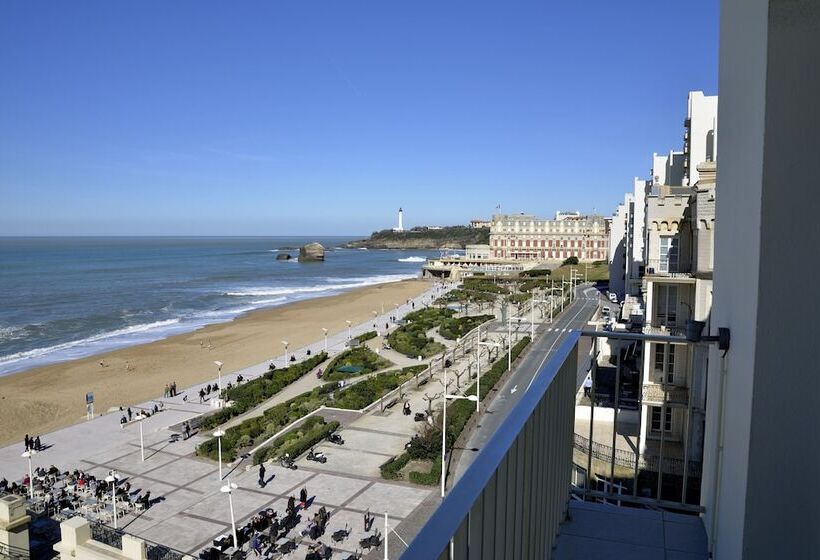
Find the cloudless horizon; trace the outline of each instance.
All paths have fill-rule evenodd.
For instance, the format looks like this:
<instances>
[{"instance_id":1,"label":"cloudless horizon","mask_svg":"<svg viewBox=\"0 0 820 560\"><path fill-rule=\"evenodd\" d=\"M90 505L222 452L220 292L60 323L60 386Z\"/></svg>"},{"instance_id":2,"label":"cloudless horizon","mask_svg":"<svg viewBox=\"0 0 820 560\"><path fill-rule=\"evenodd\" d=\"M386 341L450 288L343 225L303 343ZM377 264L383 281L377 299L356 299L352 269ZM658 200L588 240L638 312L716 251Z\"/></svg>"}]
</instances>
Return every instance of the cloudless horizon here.
<instances>
[{"instance_id":1,"label":"cloudless horizon","mask_svg":"<svg viewBox=\"0 0 820 560\"><path fill-rule=\"evenodd\" d=\"M717 94L718 1L660 2L266 2L221 3L208 1L42 3L13 0L0 4L0 235L358 235L395 226L397 207L405 209L405 226L458 224L490 216L495 209L549 216L559 209L611 215L635 176L648 176L652 153L681 149L688 90Z\"/></svg>"}]
</instances>

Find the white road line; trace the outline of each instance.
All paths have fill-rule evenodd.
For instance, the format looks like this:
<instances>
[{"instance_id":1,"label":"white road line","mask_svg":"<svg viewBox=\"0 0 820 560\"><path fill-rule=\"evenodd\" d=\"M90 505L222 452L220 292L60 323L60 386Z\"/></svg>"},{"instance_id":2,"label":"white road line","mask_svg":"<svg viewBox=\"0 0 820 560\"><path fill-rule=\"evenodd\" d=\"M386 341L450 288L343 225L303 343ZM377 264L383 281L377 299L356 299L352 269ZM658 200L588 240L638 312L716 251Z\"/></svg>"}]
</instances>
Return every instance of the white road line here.
<instances>
[{"instance_id":1,"label":"white road line","mask_svg":"<svg viewBox=\"0 0 820 560\"><path fill-rule=\"evenodd\" d=\"M534 374L525 391L529 390L534 381L541 369L544 364L557 343L561 339L558 336L548 350L541 362L536 369ZM568 320L566 324L569 325L573 321L583 312L587 305L588 304L584 303L576 314L572 318Z\"/></svg>"}]
</instances>

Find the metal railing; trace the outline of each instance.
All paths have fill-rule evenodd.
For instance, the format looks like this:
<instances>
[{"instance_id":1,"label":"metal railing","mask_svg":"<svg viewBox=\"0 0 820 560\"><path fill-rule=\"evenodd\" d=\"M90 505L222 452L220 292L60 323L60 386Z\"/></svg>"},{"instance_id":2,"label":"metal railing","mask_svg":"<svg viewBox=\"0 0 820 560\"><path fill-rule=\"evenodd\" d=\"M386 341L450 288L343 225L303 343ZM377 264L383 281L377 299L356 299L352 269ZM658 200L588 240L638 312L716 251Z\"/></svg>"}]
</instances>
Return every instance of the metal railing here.
<instances>
[{"instance_id":1,"label":"metal railing","mask_svg":"<svg viewBox=\"0 0 820 560\"><path fill-rule=\"evenodd\" d=\"M687 406L689 402L689 391L687 387L678 386L669 384L653 383L644 383L642 386L642 396L644 403L661 405L665 402L668 406Z\"/></svg>"},{"instance_id":2,"label":"metal railing","mask_svg":"<svg viewBox=\"0 0 820 560\"><path fill-rule=\"evenodd\" d=\"M115 548L122 549L122 539L125 532L116 529L96 521L89 521L92 539L97 542L102 543ZM192 558L190 555L161 544L150 541L142 537L135 537L146 543L146 555L149 560L182 560L186 558Z\"/></svg>"},{"instance_id":3,"label":"metal railing","mask_svg":"<svg viewBox=\"0 0 820 560\"><path fill-rule=\"evenodd\" d=\"M584 499L608 499L649 507L698 512L704 508L686 501L687 481L701 472L701 462L692 458L685 440L681 458L670 452L669 436L662 430L652 452L642 453L637 438L641 428L639 423L634 452L618 449L616 443L619 409L623 407L620 388L622 372L642 361L642 343L691 344L685 338L612 331L571 332L545 365L541 366L533 384L509 411L504 420L402 555L404 559L519 558L550 558L559 525L565 517L570 491ZM621 344L608 345L617 351L614 398L604 421L612 422L611 445L596 442L593 436L595 401L590 403L590 437L575 435L575 399L579 386L579 375L589 371L593 381L592 393L596 394L599 338L622 340ZM634 474L631 492L617 493L592 489L593 459L607 463L603 477L616 486L616 465ZM570 489L576 451L585 453L587 480L583 488ZM638 492L638 474L647 470L658 491L653 496ZM670 492L661 492L665 476L682 481L680 499L668 499ZM692 398L687 391L684 439L690 434L692 421ZM592 337L592 348L579 357L579 341L582 336ZM660 404L662 418L668 408L669 391L662 390ZM637 408L658 405L644 402L639 390Z\"/></svg>"},{"instance_id":4,"label":"metal railing","mask_svg":"<svg viewBox=\"0 0 820 560\"><path fill-rule=\"evenodd\" d=\"M692 276L692 268L690 263L680 260L648 259L645 265L645 270L647 275L658 276L688 278Z\"/></svg>"},{"instance_id":5,"label":"metal railing","mask_svg":"<svg viewBox=\"0 0 820 560\"><path fill-rule=\"evenodd\" d=\"M559 524L565 517L571 477L573 423L576 385L578 333L570 333L551 359L543 366L532 385L509 412L503 424L499 427L406 550L402 558L547 558L554 544Z\"/></svg>"}]
</instances>

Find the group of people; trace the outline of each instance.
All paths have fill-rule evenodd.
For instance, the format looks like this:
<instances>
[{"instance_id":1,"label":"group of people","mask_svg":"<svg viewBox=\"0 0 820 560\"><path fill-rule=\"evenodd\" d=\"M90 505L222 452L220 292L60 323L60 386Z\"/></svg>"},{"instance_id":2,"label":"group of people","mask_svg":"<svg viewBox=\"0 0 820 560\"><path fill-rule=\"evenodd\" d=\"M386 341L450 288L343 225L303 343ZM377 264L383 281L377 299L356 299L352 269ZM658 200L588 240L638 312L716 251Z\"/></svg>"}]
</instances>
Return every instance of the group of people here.
<instances>
[{"instance_id":1,"label":"group of people","mask_svg":"<svg viewBox=\"0 0 820 560\"><path fill-rule=\"evenodd\" d=\"M25 451L36 451L38 452L42 450L42 446L41 441L39 436L33 437L33 438L26 434L24 440Z\"/></svg>"},{"instance_id":2,"label":"group of people","mask_svg":"<svg viewBox=\"0 0 820 560\"><path fill-rule=\"evenodd\" d=\"M49 468L39 467L33 470L33 481L26 473L20 484L13 482L9 483L5 478L0 479L0 493L9 493L24 496L28 494L30 486L34 484L37 492L35 500L41 505L46 514L51 515L66 510L72 514L91 501L100 504L111 501L113 484L81 470L66 471L62 472L52 464ZM115 494L118 500L126 504L140 504L146 510L151 504L150 490L139 496L139 490L132 492L131 483L127 480L116 485Z\"/></svg>"},{"instance_id":3,"label":"group of people","mask_svg":"<svg viewBox=\"0 0 820 560\"><path fill-rule=\"evenodd\" d=\"M177 385L175 380L170 383L166 384L164 390L163 397L168 398L177 396Z\"/></svg>"}]
</instances>

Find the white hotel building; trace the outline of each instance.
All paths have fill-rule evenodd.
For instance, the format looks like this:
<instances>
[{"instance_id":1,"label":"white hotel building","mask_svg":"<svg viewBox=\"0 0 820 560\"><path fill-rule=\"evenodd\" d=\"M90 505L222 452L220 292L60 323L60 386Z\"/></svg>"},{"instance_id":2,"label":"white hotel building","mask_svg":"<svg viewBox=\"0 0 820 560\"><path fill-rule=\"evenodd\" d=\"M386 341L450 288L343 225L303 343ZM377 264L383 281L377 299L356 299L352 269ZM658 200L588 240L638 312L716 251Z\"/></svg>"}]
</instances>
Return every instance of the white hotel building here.
<instances>
[{"instance_id":1,"label":"white hotel building","mask_svg":"<svg viewBox=\"0 0 820 560\"><path fill-rule=\"evenodd\" d=\"M490 248L492 256L497 259L559 262L574 255L582 262L588 262L607 259L609 252L609 219L601 216L589 216L559 214L557 219L553 220L537 218L531 215L520 214L508 215L493 215L490 233Z\"/></svg>"}]
</instances>

